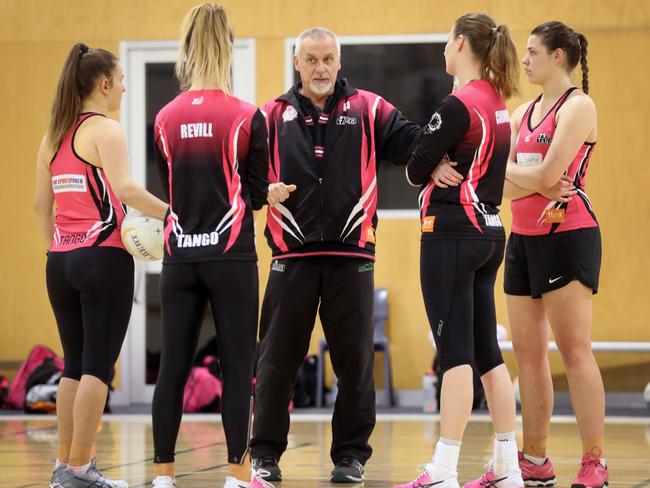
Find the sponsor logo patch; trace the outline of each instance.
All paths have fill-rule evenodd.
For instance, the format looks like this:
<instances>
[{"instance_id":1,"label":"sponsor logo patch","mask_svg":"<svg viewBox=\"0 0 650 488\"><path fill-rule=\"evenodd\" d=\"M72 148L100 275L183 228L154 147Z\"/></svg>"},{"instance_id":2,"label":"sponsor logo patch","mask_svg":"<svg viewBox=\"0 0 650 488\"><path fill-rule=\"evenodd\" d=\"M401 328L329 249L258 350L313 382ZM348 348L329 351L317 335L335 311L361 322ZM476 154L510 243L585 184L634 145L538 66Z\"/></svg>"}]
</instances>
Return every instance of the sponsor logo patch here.
<instances>
[{"instance_id":1,"label":"sponsor logo patch","mask_svg":"<svg viewBox=\"0 0 650 488\"><path fill-rule=\"evenodd\" d=\"M375 244L376 241L374 228L372 227L368 227L366 233L366 241L371 243Z\"/></svg>"},{"instance_id":2,"label":"sponsor logo patch","mask_svg":"<svg viewBox=\"0 0 650 488\"><path fill-rule=\"evenodd\" d=\"M541 164L543 159L541 153L517 153L517 164L521 166L533 166Z\"/></svg>"},{"instance_id":3,"label":"sponsor logo patch","mask_svg":"<svg viewBox=\"0 0 650 488\"><path fill-rule=\"evenodd\" d=\"M85 175L66 174L52 176L52 185L54 193L71 192L87 192L87 187Z\"/></svg>"},{"instance_id":4,"label":"sponsor logo patch","mask_svg":"<svg viewBox=\"0 0 650 488\"><path fill-rule=\"evenodd\" d=\"M495 112L495 116L497 125L503 124L509 122L509 115L507 110L500 110Z\"/></svg>"},{"instance_id":5,"label":"sponsor logo patch","mask_svg":"<svg viewBox=\"0 0 650 488\"><path fill-rule=\"evenodd\" d=\"M421 232L425 233L430 233L434 231L435 218L437 217L433 216L426 216L422 222L421 228Z\"/></svg>"},{"instance_id":6,"label":"sponsor logo patch","mask_svg":"<svg viewBox=\"0 0 650 488\"><path fill-rule=\"evenodd\" d=\"M544 218L544 222L553 224L556 223L563 223L565 220L565 209L549 209L545 211Z\"/></svg>"}]
</instances>

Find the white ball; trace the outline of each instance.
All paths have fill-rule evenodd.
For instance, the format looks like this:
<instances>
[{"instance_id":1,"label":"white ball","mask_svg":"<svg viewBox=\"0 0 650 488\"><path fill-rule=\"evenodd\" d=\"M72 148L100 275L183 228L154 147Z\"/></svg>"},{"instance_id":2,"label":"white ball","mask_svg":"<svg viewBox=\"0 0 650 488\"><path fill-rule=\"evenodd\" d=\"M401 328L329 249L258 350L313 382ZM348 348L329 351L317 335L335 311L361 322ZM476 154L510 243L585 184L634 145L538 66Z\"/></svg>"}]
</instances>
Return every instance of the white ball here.
<instances>
[{"instance_id":1,"label":"white ball","mask_svg":"<svg viewBox=\"0 0 650 488\"><path fill-rule=\"evenodd\" d=\"M147 261L154 261L162 259L164 252L164 225L162 221L153 217L147 216L136 210L131 210L125 217L121 226L121 235L122 241L126 249L131 255L140 260Z\"/></svg>"},{"instance_id":2,"label":"white ball","mask_svg":"<svg viewBox=\"0 0 650 488\"><path fill-rule=\"evenodd\" d=\"M644 390L644 399L647 406L650 410L650 381L646 386Z\"/></svg>"}]
</instances>

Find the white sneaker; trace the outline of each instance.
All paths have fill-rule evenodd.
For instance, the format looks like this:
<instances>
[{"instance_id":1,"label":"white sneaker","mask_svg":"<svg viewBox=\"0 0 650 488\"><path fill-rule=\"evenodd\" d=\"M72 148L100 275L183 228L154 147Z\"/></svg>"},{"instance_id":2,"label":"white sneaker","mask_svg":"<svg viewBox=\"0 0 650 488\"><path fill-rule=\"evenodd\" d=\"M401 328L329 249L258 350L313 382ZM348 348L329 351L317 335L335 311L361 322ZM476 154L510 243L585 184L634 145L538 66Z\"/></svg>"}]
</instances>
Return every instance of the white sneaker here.
<instances>
[{"instance_id":1,"label":"white sneaker","mask_svg":"<svg viewBox=\"0 0 650 488\"><path fill-rule=\"evenodd\" d=\"M223 488L249 488L249 482L243 481L240 480L232 476L227 476L225 480L225 482Z\"/></svg>"},{"instance_id":2,"label":"white sneaker","mask_svg":"<svg viewBox=\"0 0 650 488\"><path fill-rule=\"evenodd\" d=\"M177 488L177 486L175 478L168 476L158 476L152 480L152 488Z\"/></svg>"}]
</instances>

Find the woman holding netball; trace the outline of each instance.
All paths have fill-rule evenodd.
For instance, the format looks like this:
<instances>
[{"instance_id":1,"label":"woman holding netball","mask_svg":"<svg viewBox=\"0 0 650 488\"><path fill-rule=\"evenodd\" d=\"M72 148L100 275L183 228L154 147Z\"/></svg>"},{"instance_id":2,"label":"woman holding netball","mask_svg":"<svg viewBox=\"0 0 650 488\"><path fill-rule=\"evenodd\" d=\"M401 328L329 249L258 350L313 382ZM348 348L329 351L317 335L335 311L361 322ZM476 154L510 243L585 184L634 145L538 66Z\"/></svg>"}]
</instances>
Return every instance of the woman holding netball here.
<instances>
[{"instance_id":1,"label":"woman holding netball","mask_svg":"<svg viewBox=\"0 0 650 488\"><path fill-rule=\"evenodd\" d=\"M93 486L99 488L126 487L126 483L104 478L91 457L96 432L105 406L109 383L127 330L133 298L133 258L125 251L119 230L125 214L124 203L154 217L163 218L168 206L134 183L130 172L124 131L118 122L107 118L106 113L118 111L124 90L122 66L111 52L77 43L69 53L62 72L53 104L49 127L37 154L35 208L48 251L46 274L48 294L56 320L63 349L65 366L57 393L58 446L56 463L50 486L70 488Z\"/></svg>"}]
</instances>

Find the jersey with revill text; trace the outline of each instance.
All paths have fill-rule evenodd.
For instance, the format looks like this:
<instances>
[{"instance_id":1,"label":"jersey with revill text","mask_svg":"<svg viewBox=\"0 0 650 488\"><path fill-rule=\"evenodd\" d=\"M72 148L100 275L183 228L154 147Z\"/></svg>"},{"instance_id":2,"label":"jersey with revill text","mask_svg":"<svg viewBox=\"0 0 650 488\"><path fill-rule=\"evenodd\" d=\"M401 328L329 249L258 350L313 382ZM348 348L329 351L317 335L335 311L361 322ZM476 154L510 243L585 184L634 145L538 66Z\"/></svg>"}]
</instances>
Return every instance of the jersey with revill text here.
<instances>
[{"instance_id":1,"label":"jersey with revill text","mask_svg":"<svg viewBox=\"0 0 650 488\"><path fill-rule=\"evenodd\" d=\"M508 114L504 101L489 81L481 79L472 81L445 99L438 108L425 128L424 134L407 167L407 175L411 183L422 185L419 197L422 239L504 239L505 235L498 208L502 200L504 181L510 145L510 126ZM436 185L430 176L444 156L458 164L453 168L464 177L459 186L444 188Z\"/></svg>"},{"instance_id":2,"label":"jersey with revill text","mask_svg":"<svg viewBox=\"0 0 650 488\"><path fill-rule=\"evenodd\" d=\"M74 149L74 139L78 129L83 122L93 116L104 116L96 113L83 113L63 140L52 160L50 166L52 185L56 205L55 228L50 252L63 252L85 247L99 246L124 248L120 231L125 214L125 209L114 193L102 169L81 158Z\"/></svg>"},{"instance_id":3,"label":"jersey with revill text","mask_svg":"<svg viewBox=\"0 0 650 488\"><path fill-rule=\"evenodd\" d=\"M511 204L512 216L512 232L524 235L541 235L584 228L597 227L598 223L590 201L585 190L585 180L591 156L596 144L584 142L565 173L572 179L577 192L570 202L560 202L552 201L539 194L534 194L524 198L513 200ZM552 143L556 127L556 113L576 87L571 87L558 101L554 106L533 129L531 122L531 115L535 106L541 100L541 95L530 104L522 119L517 138L516 149L517 164L523 166L538 165L542 163Z\"/></svg>"},{"instance_id":4,"label":"jersey with revill text","mask_svg":"<svg viewBox=\"0 0 650 488\"><path fill-rule=\"evenodd\" d=\"M218 259L241 260L256 260L253 211L261 208L266 201L268 188L267 171L267 132L263 114L254 106L219 90L197 90L182 93L160 110L155 120L154 135L161 176L170 206L165 223L165 263L178 262L193 262Z\"/></svg>"}]
</instances>

